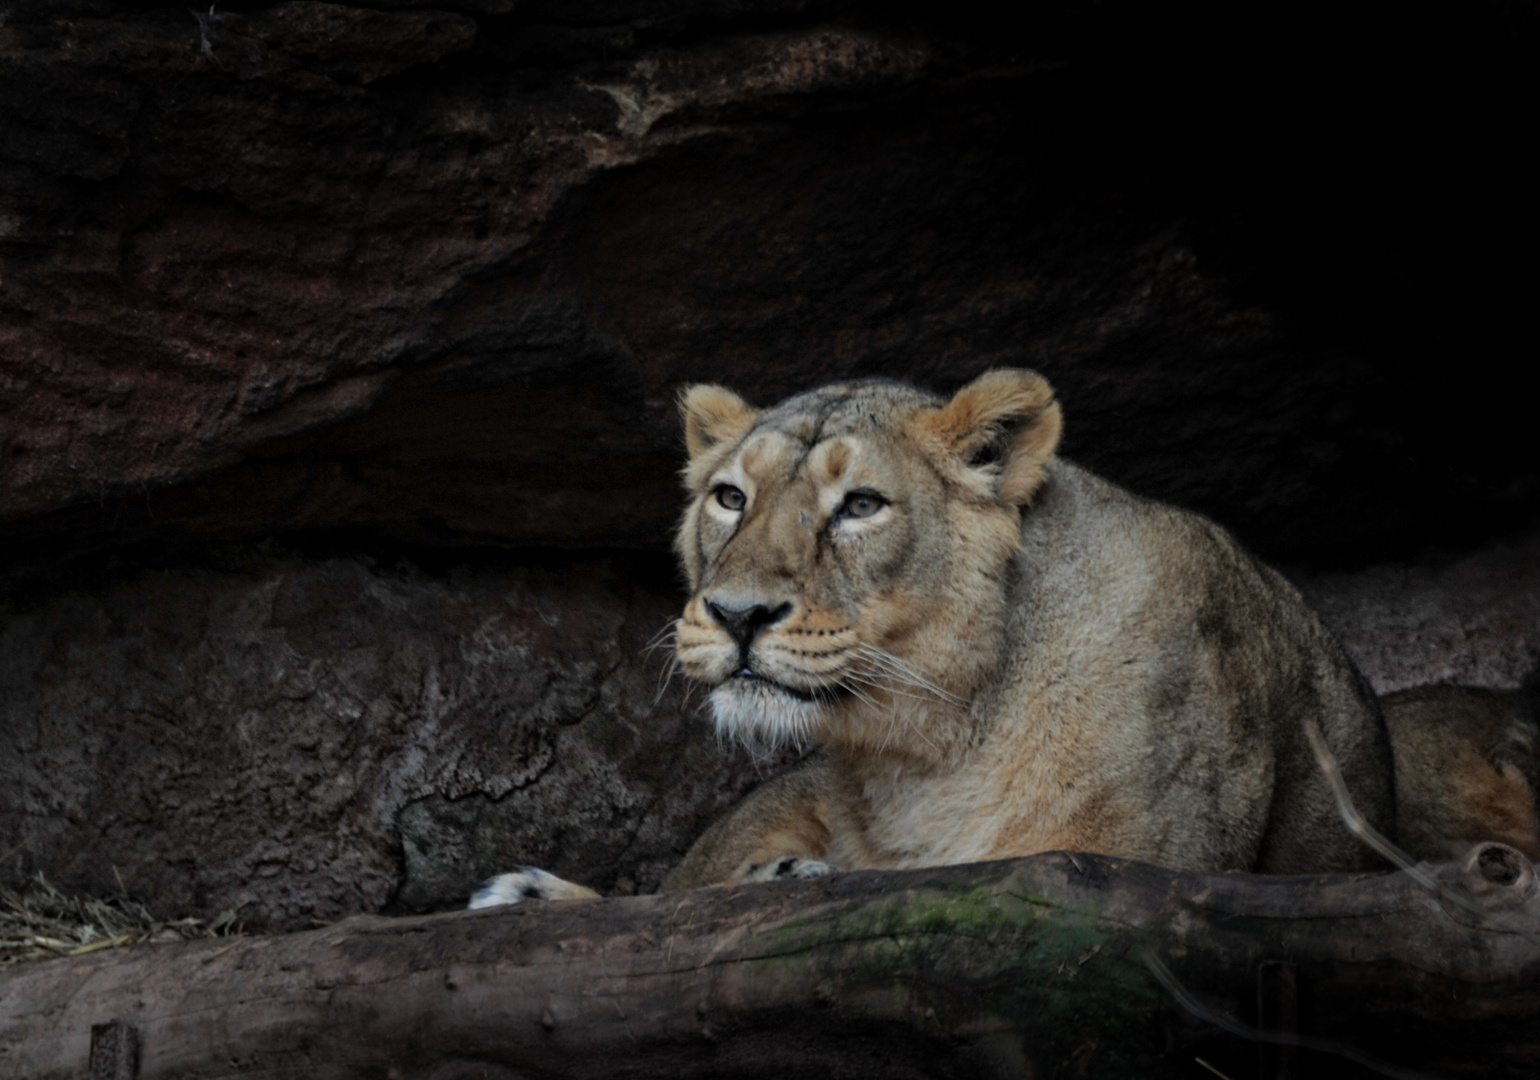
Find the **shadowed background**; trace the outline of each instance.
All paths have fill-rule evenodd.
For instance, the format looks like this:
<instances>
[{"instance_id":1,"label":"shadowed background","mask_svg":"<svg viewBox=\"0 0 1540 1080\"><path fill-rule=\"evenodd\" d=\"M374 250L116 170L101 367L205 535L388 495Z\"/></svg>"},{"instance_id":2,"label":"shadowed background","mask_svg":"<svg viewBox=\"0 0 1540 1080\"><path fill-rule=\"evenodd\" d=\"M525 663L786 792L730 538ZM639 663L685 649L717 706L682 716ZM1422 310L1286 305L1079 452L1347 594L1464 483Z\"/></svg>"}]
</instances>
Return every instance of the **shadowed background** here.
<instances>
[{"instance_id":1,"label":"shadowed background","mask_svg":"<svg viewBox=\"0 0 1540 1080\"><path fill-rule=\"evenodd\" d=\"M128 891L167 913L240 908L250 924L293 927L358 911L457 904L481 875L527 861L612 891L650 890L708 820L770 766L712 742L677 684L658 694L659 658L642 650L678 603L666 545L678 504L675 392L693 380L721 381L762 404L830 379L882 374L949 391L992 365L1038 367L1065 402L1066 454L1136 491L1208 513L1292 574L1382 691L1439 680L1515 687L1540 654L1540 466L1514 370L1532 366L1536 177L1522 149L1536 121L1535 11L1493 0L1416 18L1390 7L1029 4L1004 21L987 7L756 0L233 4L5 0L0 12L0 880L15 884L39 870L68 888Z\"/></svg>"}]
</instances>

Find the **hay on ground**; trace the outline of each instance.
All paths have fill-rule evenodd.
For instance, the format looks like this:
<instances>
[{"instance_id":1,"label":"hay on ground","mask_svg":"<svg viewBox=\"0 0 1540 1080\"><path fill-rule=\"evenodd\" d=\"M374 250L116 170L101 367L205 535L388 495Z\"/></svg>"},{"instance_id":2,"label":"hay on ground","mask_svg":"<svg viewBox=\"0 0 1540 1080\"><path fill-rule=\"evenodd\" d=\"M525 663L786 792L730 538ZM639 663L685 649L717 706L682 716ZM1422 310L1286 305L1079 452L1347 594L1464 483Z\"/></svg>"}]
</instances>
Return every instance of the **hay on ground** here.
<instances>
[{"instance_id":1,"label":"hay on ground","mask_svg":"<svg viewBox=\"0 0 1540 1080\"><path fill-rule=\"evenodd\" d=\"M0 964L59 956L72 956L149 940L164 941L224 936L242 932L234 911L226 911L212 920L190 918L168 921L155 918L143 905L126 898L105 899L64 895L40 876L24 893L0 886Z\"/></svg>"}]
</instances>

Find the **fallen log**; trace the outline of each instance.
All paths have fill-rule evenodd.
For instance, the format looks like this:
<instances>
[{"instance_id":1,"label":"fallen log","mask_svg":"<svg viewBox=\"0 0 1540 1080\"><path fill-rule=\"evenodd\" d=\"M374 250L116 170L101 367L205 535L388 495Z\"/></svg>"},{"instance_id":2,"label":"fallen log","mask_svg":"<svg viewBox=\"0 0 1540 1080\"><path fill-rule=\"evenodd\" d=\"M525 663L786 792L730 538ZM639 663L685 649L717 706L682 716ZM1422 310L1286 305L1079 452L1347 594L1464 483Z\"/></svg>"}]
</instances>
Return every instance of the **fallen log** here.
<instances>
[{"instance_id":1,"label":"fallen log","mask_svg":"<svg viewBox=\"0 0 1540 1080\"><path fill-rule=\"evenodd\" d=\"M569 901L407 918L359 917L307 933L130 947L0 970L0 1075L17 1080L78 1080L106 1068L91 1056L93 1027L104 1046L137 1048L137 1062L115 1049L113 1080L206 1077L420 1078L801 1076L840 1077L1205 1076L1195 1058L1233 1077L1256 1075L1260 1032L1266 1076L1282 1076L1322 1049L1395 1075L1533 1075L1540 1066L1540 897L1531 866L1513 849L1488 843L1460 862L1431 868L1435 892L1405 873L1310 878L1191 874L1106 857L1055 853L1020 860L596 901Z\"/></svg>"}]
</instances>

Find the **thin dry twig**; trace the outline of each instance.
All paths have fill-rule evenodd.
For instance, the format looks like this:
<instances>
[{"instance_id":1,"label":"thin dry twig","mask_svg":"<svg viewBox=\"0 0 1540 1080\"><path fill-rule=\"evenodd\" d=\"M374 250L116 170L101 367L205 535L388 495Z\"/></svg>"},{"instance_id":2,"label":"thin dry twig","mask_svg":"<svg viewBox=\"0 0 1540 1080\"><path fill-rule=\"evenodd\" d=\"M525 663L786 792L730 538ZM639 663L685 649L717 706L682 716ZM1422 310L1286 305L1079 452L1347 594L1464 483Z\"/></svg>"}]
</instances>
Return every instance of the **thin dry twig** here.
<instances>
[{"instance_id":1,"label":"thin dry twig","mask_svg":"<svg viewBox=\"0 0 1540 1080\"><path fill-rule=\"evenodd\" d=\"M1337 762L1315 720L1305 721L1305 733L1318 765L1331 790L1341 819L1350 832L1438 899L1462 910L1495 928L1521 935L1533 943L1540 944L1540 934L1531 927L1517 923L1510 913L1489 912L1460 888L1436 880L1423 865L1373 827L1357 808ZM1270 1033L1244 1024L1209 1007L1188 990L1151 949L1142 949L1144 963L1175 1001L1192 1014L1228 1032L1253 1041L1301 1047L1333 1054L1353 1061L1383 1075L1417 1079L1427 1075L1387 1066L1341 1043L1289 1034Z\"/></svg>"},{"instance_id":2,"label":"thin dry twig","mask_svg":"<svg viewBox=\"0 0 1540 1080\"><path fill-rule=\"evenodd\" d=\"M1521 935L1533 944L1540 945L1540 935L1527 919L1517 913L1493 912L1480 905L1461 888L1437 881L1426 870L1424 866L1374 828L1356 807L1339 766L1316 722L1312 719L1305 722L1305 732L1318 764L1332 791L1339 813L1347 828L1365 844L1406 873L1414 881L1440 900L1458 908L1494 928Z\"/></svg>"},{"instance_id":3,"label":"thin dry twig","mask_svg":"<svg viewBox=\"0 0 1540 1080\"><path fill-rule=\"evenodd\" d=\"M1429 1074L1402 1069L1380 1062L1342 1043L1289 1033L1268 1032L1240 1022L1203 1002L1186 987L1150 948L1142 948L1141 956L1146 966L1175 1001L1191 1014L1229 1033L1254 1042L1290 1046L1327 1053L1347 1059L1382 1075L1402 1080L1434 1080Z\"/></svg>"},{"instance_id":4,"label":"thin dry twig","mask_svg":"<svg viewBox=\"0 0 1540 1080\"><path fill-rule=\"evenodd\" d=\"M1194 1057L1195 1062L1210 1072L1224 1080L1232 1080L1229 1076L1205 1060L1201 1057Z\"/></svg>"}]
</instances>

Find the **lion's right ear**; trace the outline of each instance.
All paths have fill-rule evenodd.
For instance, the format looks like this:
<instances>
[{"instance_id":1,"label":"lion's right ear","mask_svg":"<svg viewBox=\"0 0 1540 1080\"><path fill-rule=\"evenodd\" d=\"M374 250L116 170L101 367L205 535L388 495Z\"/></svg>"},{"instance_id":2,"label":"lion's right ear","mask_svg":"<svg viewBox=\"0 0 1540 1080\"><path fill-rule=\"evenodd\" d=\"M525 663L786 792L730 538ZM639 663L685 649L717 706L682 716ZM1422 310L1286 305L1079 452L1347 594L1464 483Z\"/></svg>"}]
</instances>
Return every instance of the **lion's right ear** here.
<instances>
[{"instance_id":1,"label":"lion's right ear","mask_svg":"<svg viewBox=\"0 0 1540 1080\"><path fill-rule=\"evenodd\" d=\"M1046 465L1057 449L1062 431L1062 413L1049 383L1039 373L1022 369L996 369L985 373L957 392L949 402L921 420L931 435L951 453L960 457L974 478L987 477L994 497L1010 506L1026 506L1046 478Z\"/></svg>"},{"instance_id":2,"label":"lion's right ear","mask_svg":"<svg viewBox=\"0 0 1540 1080\"><path fill-rule=\"evenodd\" d=\"M759 411L728 389L713 384L698 384L685 389L679 397L679 407L684 424L688 454L693 460L710 451L725 440L734 440L746 434L760 415Z\"/></svg>"}]
</instances>

